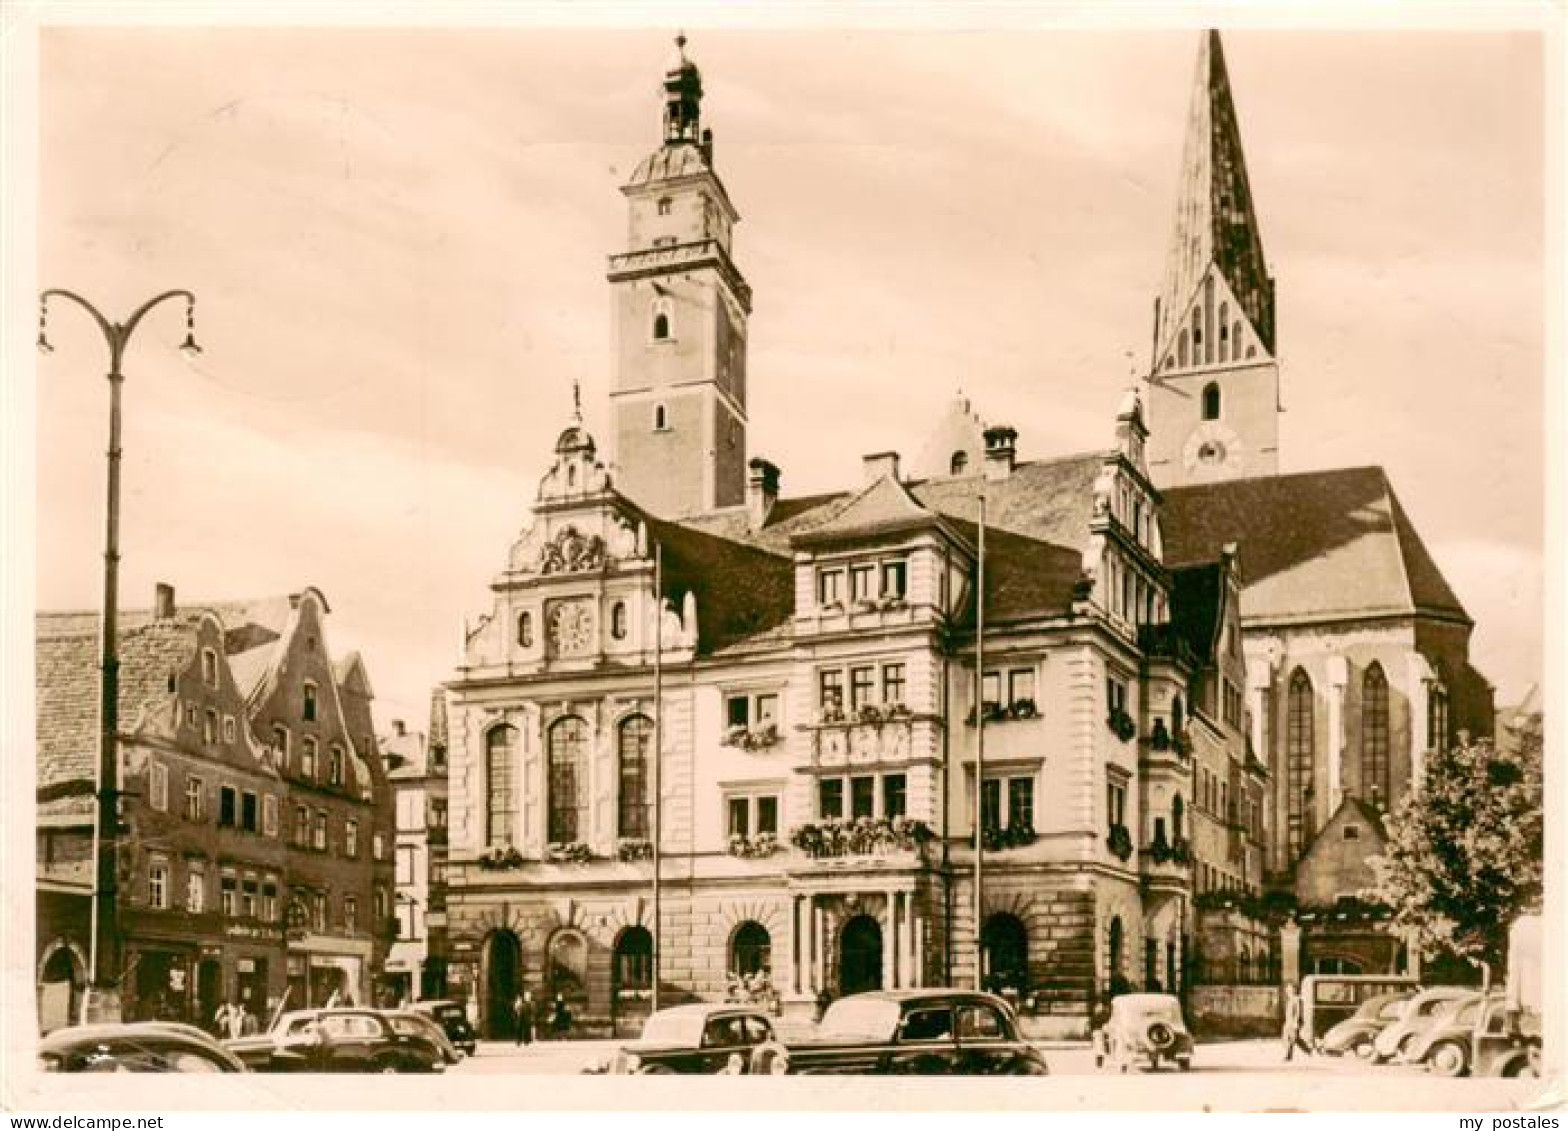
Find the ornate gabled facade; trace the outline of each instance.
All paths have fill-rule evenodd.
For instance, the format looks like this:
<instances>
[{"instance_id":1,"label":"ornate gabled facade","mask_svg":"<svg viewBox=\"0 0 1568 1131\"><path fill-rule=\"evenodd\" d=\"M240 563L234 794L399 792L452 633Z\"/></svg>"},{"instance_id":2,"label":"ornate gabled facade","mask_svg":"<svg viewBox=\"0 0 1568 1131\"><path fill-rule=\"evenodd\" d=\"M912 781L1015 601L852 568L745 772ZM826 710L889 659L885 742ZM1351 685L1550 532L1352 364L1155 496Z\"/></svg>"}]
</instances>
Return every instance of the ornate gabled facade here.
<instances>
[{"instance_id":1,"label":"ornate gabled facade","mask_svg":"<svg viewBox=\"0 0 1568 1131\"><path fill-rule=\"evenodd\" d=\"M391 806L372 736L370 684L357 654L334 666L324 639L325 600L314 588L284 599L178 610L171 587L160 586L152 610L122 610L120 647L121 840L119 886L121 1006L125 1018L180 1020L210 1027L220 1003L240 1004L260 1019L284 1002L320 1004L331 995L368 1002L389 940L390 910L380 924L373 919L377 887L390 894L390 864L375 861L371 838L390 830ZM97 689L97 615L45 612L37 616L39 804L39 968L41 1023L47 1030L73 1019L87 971Z\"/></svg>"}]
</instances>

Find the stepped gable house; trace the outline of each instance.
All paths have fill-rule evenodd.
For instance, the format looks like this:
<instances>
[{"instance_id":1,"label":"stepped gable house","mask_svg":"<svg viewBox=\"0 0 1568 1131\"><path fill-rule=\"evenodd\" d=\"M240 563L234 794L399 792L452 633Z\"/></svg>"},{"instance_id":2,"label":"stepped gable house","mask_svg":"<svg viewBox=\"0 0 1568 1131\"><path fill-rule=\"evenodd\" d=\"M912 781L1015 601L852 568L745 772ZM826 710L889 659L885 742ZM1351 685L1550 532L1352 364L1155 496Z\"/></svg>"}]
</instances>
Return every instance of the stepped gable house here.
<instances>
[{"instance_id":1,"label":"stepped gable house","mask_svg":"<svg viewBox=\"0 0 1568 1131\"><path fill-rule=\"evenodd\" d=\"M313 588L286 598L178 609L172 588L160 585L152 609L122 611L120 641L120 861L117 896L122 1003L126 1019L175 1019L208 1025L221 1002L242 1003L262 1017L285 997L294 1006L340 997L366 1002L390 940L391 857L373 844L390 843L391 805L373 738L370 689L361 660L352 653L334 666L324 638L325 598ZM99 614L42 612L37 616L38 862L38 971L42 1025L47 1031L75 1018L89 970L98 689Z\"/></svg>"}]
</instances>

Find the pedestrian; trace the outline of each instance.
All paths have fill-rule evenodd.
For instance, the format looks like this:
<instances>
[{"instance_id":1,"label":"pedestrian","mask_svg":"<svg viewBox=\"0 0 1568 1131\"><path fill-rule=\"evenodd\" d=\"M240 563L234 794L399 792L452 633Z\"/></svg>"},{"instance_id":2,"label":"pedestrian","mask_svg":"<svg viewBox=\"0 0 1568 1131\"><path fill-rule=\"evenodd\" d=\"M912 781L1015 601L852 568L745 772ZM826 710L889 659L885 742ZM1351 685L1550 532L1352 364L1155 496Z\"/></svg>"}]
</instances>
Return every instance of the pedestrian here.
<instances>
[{"instance_id":1,"label":"pedestrian","mask_svg":"<svg viewBox=\"0 0 1568 1131\"><path fill-rule=\"evenodd\" d=\"M1297 1047L1309 1056L1313 1051L1302 1035L1303 1017L1303 1006L1296 986L1292 983L1287 983L1284 988L1285 996L1282 1038L1284 1045L1284 1061L1290 1062Z\"/></svg>"},{"instance_id":2,"label":"pedestrian","mask_svg":"<svg viewBox=\"0 0 1568 1131\"><path fill-rule=\"evenodd\" d=\"M529 991L525 991L514 1000L514 1019L515 1041L516 1045L526 1045L532 1042L535 1019L533 1000Z\"/></svg>"},{"instance_id":3,"label":"pedestrian","mask_svg":"<svg viewBox=\"0 0 1568 1131\"><path fill-rule=\"evenodd\" d=\"M1101 1067L1107 1058L1109 1051L1108 1039L1109 1011L1106 1005L1102 1004L1096 1006L1092 1021L1091 1042L1095 1067Z\"/></svg>"},{"instance_id":4,"label":"pedestrian","mask_svg":"<svg viewBox=\"0 0 1568 1131\"><path fill-rule=\"evenodd\" d=\"M219 1004L213 1015L212 1024L214 1035L221 1039L229 1035L229 1015L232 1008L226 1000Z\"/></svg>"},{"instance_id":5,"label":"pedestrian","mask_svg":"<svg viewBox=\"0 0 1568 1131\"><path fill-rule=\"evenodd\" d=\"M555 1039L565 1039L571 1023L571 1016L569 1008L562 994L558 992L553 1003L551 1016L552 1034Z\"/></svg>"}]
</instances>

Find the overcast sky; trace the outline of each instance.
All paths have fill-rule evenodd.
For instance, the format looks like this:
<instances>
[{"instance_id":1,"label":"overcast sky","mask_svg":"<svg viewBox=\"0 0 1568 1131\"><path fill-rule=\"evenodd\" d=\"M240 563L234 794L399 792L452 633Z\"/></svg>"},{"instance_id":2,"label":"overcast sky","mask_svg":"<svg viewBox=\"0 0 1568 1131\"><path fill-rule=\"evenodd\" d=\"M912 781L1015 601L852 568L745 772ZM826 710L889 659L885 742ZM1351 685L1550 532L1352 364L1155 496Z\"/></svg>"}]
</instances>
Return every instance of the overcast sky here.
<instances>
[{"instance_id":1,"label":"overcast sky","mask_svg":"<svg viewBox=\"0 0 1568 1131\"><path fill-rule=\"evenodd\" d=\"M82 290L116 317L163 287L195 289L204 355L193 368L178 360L179 308L156 314L140 330L127 359L122 602L146 605L156 580L173 581L184 599L254 596L319 585L333 607L330 645L364 652L384 727L399 716L423 730L429 686L451 674L460 617L482 613L581 379L588 424L603 436L609 333L605 256L621 248L626 217L618 186L659 138L659 84L669 31L249 31L48 29L40 53L38 283ZM700 32L688 50L702 68L718 169L742 216L734 253L756 291L750 338L752 449L781 465L787 495L854 484L866 451L918 451L933 419L960 385L987 419L1014 424L1025 459L1104 447L1132 353L1144 363L1169 229L1198 32ZM1225 45L1266 252L1277 281L1285 470L1380 463L1477 624L1472 655L1507 704L1541 676L1543 467L1542 58L1533 34L1279 32L1227 32ZM50 329L57 352L38 366L38 604L90 608L99 601L105 408L101 342L83 317L60 306Z\"/></svg>"}]
</instances>

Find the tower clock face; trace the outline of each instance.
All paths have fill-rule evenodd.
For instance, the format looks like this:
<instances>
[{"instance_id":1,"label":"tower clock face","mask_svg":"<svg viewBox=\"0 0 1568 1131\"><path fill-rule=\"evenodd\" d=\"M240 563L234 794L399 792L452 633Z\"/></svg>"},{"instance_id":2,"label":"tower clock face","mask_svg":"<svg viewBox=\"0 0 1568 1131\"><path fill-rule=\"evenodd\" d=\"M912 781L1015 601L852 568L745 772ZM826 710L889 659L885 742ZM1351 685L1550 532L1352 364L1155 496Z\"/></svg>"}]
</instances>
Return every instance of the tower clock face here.
<instances>
[{"instance_id":1,"label":"tower clock face","mask_svg":"<svg viewBox=\"0 0 1568 1131\"><path fill-rule=\"evenodd\" d=\"M590 651L593 641L593 613L587 601L568 601L557 604L550 612L548 623L551 643L555 652L560 655L571 656L584 654Z\"/></svg>"},{"instance_id":2,"label":"tower clock face","mask_svg":"<svg viewBox=\"0 0 1568 1131\"><path fill-rule=\"evenodd\" d=\"M1183 449L1183 463L1188 472L1201 476L1235 471L1242 462L1242 441L1231 428L1219 421L1205 421L1192 431Z\"/></svg>"}]
</instances>

